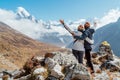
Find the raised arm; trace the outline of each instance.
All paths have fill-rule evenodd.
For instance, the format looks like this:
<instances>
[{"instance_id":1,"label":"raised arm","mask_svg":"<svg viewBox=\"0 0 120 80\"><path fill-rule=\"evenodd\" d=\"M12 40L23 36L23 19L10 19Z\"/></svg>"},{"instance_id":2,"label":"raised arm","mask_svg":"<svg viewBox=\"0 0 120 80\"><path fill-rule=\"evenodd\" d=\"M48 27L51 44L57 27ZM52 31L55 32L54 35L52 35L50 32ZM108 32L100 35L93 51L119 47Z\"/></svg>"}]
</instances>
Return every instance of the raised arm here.
<instances>
[{"instance_id":1,"label":"raised arm","mask_svg":"<svg viewBox=\"0 0 120 80\"><path fill-rule=\"evenodd\" d=\"M73 35L75 39L85 40L88 36L89 32L88 31L84 31L82 35L81 36Z\"/></svg>"},{"instance_id":2,"label":"raised arm","mask_svg":"<svg viewBox=\"0 0 120 80\"><path fill-rule=\"evenodd\" d=\"M59 20L62 25L64 26L67 31L73 35L74 35L74 33L64 22L64 20Z\"/></svg>"}]
</instances>

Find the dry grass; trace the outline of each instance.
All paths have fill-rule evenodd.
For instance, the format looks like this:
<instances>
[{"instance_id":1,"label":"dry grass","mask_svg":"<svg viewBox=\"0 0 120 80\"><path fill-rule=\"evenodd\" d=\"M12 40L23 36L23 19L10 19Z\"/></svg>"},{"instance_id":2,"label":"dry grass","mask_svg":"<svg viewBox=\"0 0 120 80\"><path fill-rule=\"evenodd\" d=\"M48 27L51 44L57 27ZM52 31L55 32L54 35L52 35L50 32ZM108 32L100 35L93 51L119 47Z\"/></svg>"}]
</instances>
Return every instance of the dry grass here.
<instances>
[{"instance_id":1,"label":"dry grass","mask_svg":"<svg viewBox=\"0 0 120 80\"><path fill-rule=\"evenodd\" d=\"M0 23L0 54L1 54L7 59L13 63L20 67L22 67L24 63L25 63L28 58L34 55L41 55L41 56L45 54L46 53L56 51L60 51L64 49L61 49L61 48L50 45L40 42L39 42L28 37L22 34L21 33L14 30L10 28L6 25L2 23ZM0 67L3 68L4 68L1 63Z\"/></svg>"}]
</instances>

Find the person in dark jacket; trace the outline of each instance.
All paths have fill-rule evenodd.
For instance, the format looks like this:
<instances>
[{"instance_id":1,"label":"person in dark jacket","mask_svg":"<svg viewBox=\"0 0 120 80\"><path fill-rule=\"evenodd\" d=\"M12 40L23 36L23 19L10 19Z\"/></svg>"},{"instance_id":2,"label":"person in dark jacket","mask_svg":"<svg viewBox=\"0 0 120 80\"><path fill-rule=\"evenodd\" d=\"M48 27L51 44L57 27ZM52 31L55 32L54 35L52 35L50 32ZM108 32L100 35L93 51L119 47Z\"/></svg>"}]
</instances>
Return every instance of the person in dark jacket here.
<instances>
[{"instance_id":1,"label":"person in dark jacket","mask_svg":"<svg viewBox=\"0 0 120 80\"><path fill-rule=\"evenodd\" d=\"M89 68L90 66L91 73L94 73L94 70L93 65L91 59L91 54L90 53L92 49L91 44L84 39L87 37L91 39L92 39L93 35L93 34L95 31L95 30L90 28L90 23L88 22L87 21L84 25L85 30L82 35L83 36L77 36L73 33L74 38L77 39L84 40L85 56L85 57L87 61L87 63L86 63Z\"/></svg>"}]
</instances>

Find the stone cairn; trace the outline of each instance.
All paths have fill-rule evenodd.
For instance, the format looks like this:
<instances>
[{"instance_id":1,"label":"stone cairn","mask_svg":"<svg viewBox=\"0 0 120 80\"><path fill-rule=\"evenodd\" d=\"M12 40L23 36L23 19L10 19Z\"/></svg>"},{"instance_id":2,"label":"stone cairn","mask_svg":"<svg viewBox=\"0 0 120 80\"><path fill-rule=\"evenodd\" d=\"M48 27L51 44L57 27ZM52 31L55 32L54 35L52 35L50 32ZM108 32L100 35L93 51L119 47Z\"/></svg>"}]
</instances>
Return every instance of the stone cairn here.
<instances>
[{"instance_id":1,"label":"stone cairn","mask_svg":"<svg viewBox=\"0 0 120 80\"><path fill-rule=\"evenodd\" d=\"M103 41L100 45L99 47L99 51L97 53L93 53L92 56L93 60L92 58L94 64L100 65L100 69L102 70L106 70L107 69L111 71L109 72L113 72L118 71L119 73L120 69L120 64L119 66L120 63L119 58L115 56L112 49L111 50L111 46L107 41Z\"/></svg>"}]
</instances>

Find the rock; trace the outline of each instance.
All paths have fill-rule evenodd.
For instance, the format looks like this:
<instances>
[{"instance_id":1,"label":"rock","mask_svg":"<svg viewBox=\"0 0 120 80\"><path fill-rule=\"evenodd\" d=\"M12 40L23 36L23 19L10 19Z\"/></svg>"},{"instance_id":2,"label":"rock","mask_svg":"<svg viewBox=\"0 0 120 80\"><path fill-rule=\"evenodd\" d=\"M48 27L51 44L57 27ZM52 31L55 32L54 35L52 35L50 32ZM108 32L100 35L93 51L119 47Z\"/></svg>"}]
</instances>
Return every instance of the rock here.
<instances>
[{"instance_id":1,"label":"rock","mask_svg":"<svg viewBox=\"0 0 120 80\"><path fill-rule=\"evenodd\" d=\"M20 72L17 70L11 71L5 70L1 72L0 73L0 77L5 79L8 78L8 80L13 80L13 79L16 75L17 74Z\"/></svg>"},{"instance_id":2,"label":"rock","mask_svg":"<svg viewBox=\"0 0 120 80\"><path fill-rule=\"evenodd\" d=\"M45 79L48 74L46 69L42 67L38 68L37 67L34 71L33 69L33 73L32 71L31 74L24 76L23 76L19 78L16 79L19 80L45 80Z\"/></svg>"},{"instance_id":3,"label":"rock","mask_svg":"<svg viewBox=\"0 0 120 80\"><path fill-rule=\"evenodd\" d=\"M107 73L105 72L101 72L103 73L96 75L98 76L95 76L94 80L110 80L110 79Z\"/></svg>"},{"instance_id":4,"label":"rock","mask_svg":"<svg viewBox=\"0 0 120 80\"><path fill-rule=\"evenodd\" d=\"M33 71L33 75L41 74L42 73L47 72L47 69L46 69L42 67L41 68L37 68Z\"/></svg>"},{"instance_id":5,"label":"rock","mask_svg":"<svg viewBox=\"0 0 120 80\"><path fill-rule=\"evenodd\" d=\"M99 60L97 59L92 59L93 64L97 64L96 65L100 64Z\"/></svg>"},{"instance_id":6,"label":"rock","mask_svg":"<svg viewBox=\"0 0 120 80\"><path fill-rule=\"evenodd\" d=\"M38 75L35 80L45 80L45 78L43 76L39 75Z\"/></svg>"},{"instance_id":7,"label":"rock","mask_svg":"<svg viewBox=\"0 0 120 80\"><path fill-rule=\"evenodd\" d=\"M116 77L114 77L113 80L120 80L120 78Z\"/></svg>"},{"instance_id":8,"label":"rock","mask_svg":"<svg viewBox=\"0 0 120 80\"><path fill-rule=\"evenodd\" d=\"M92 53L92 58L97 58L98 57L98 53Z\"/></svg>"},{"instance_id":9,"label":"rock","mask_svg":"<svg viewBox=\"0 0 120 80\"><path fill-rule=\"evenodd\" d=\"M72 78L76 78L81 79L90 80L90 75L86 67L81 64L77 64L73 69L73 71Z\"/></svg>"},{"instance_id":10,"label":"rock","mask_svg":"<svg viewBox=\"0 0 120 80\"><path fill-rule=\"evenodd\" d=\"M8 71L5 69L1 68L0 71L1 74L3 71Z\"/></svg>"},{"instance_id":11,"label":"rock","mask_svg":"<svg viewBox=\"0 0 120 80\"><path fill-rule=\"evenodd\" d=\"M116 72L115 71L119 72L120 71L120 67L115 64L115 63L111 61L107 61L103 63L100 67L102 69L109 69L111 73L112 72Z\"/></svg>"},{"instance_id":12,"label":"rock","mask_svg":"<svg viewBox=\"0 0 120 80\"><path fill-rule=\"evenodd\" d=\"M44 57L39 56L35 56L32 58L33 64L34 66L41 65L41 66L45 66L44 59Z\"/></svg>"},{"instance_id":13,"label":"rock","mask_svg":"<svg viewBox=\"0 0 120 80\"><path fill-rule=\"evenodd\" d=\"M52 70L51 68L51 75L57 78L59 78L59 79L64 77L64 74L60 71L62 71L62 67L58 64L56 64L53 68Z\"/></svg>"},{"instance_id":14,"label":"rock","mask_svg":"<svg viewBox=\"0 0 120 80\"><path fill-rule=\"evenodd\" d=\"M7 75L3 75L2 78L2 80L13 80L13 77L10 77L10 76L6 74Z\"/></svg>"},{"instance_id":15,"label":"rock","mask_svg":"<svg viewBox=\"0 0 120 80\"><path fill-rule=\"evenodd\" d=\"M49 76L44 80L61 80L53 76Z\"/></svg>"},{"instance_id":16,"label":"rock","mask_svg":"<svg viewBox=\"0 0 120 80\"><path fill-rule=\"evenodd\" d=\"M95 71L97 72L95 73L99 73L99 74L103 72L99 69Z\"/></svg>"},{"instance_id":17,"label":"rock","mask_svg":"<svg viewBox=\"0 0 120 80\"><path fill-rule=\"evenodd\" d=\"M46 58L45 61L45 63L47 67L49 70L53 69L53 67L58 63L53 60L54 59L48 58Z\"/></svg>"},{"instance_id":18,"label":"rock","mask_svg":"<svg viewBox=\"0 0 120 80\"><path fill-rule=\"evenodd\" d=\"M78 80L90 80L90 74L87 69L86 67L81 64L77 64L70 66L65 70L69 70L65 72L67 72L66 75L65 80L75 79Z\"/></svg>"},{"instance_id":19,"label":"rock","mask_svg":"<svg viewBox=\"0 0 120 80\"><path fill-rule=\"evenodd\" d=\"M28 59L24 65L23 68L24 71L25 69L25 73L24 76L30 74L34 66L34 63L32 59Z\"/></svg>"},{"instance_id":20,"label":"rock","mask_svg":"<svg viewBox=\"0 0 120 80\"><path fill-rule=\"evenodd\" d=\"M36 79L31 79L31 74L25 76L23 76L15 80L34 80Z\"/></svg>"},{"instance_id":21,"label":"rock","mask_svg":"<svg viewBox=\"0 0 120 80\"><path fill-rule=\"evenodd\" d=\"M14 79L20 77L18 76L22 74L26 72L23 70L16 70L11 73Z\"/></svg>"},{"instance_id":22,"label":"rock","mask_svg":"<svg viewBox=\"0 0 120 80\"><path fill-rule=\"evenodd\" d=\"M45 56L45 58L54 58L52 57L56 54L52 53L46 53Z\"/></svg>"},{"instance_id":23,"label":"rock","mask_svg":"<svg viewBox=\"0 0 120 80\"><path fill-rule=\"evenodd\" d=\"M3 74L4 73L0 72L0 78L2 78Z\"/></svg>"},{"instance_id":24,"label":"rock","mask_svg":"<svg viewBox=\"0 0 120 80\"><path fill-rule=\"evenodd\" d=\"M64 75L61 71L62 71L62 68L57 62L50 58L46 58L48 59L45 59L45 64L49 65L48 66L48 70L49 70L51 74L49 74L57 78L61 78L65 76Z\"/></svg>"},{"instance_id":25,"label":"rock","mask_svg":"<svg viewBox=\"0 0 120 80\"><path fill-rule=\"evenodd\" d=\"M106 54L107 55L103 55L98 58L99 61L103 63L104 62L108 61L108 55Z\"/></svg>"},{"instance_id":26,"label":"rock","mask_svg":"<svg viewBox=\"0 0 120 80\"><path fill-rule=\"evenodd\" d=\"M72 53L68 53L70 54L66 53L66 54L60 52L54 53L56 55L53 57L54 61L58 62L60 65L67 66L69 65L78 63L78 62Z\"/></svg>"},{"instance_id":27,"label":"rock","mask_svg":"<svg viewBox=\"0 0 120 80\"><path fill-rule=\"evenodd\" d=\"M45 67L39 67L41 68L37 68L32 72L32 76L35 76L35 79L38 80L45 80L45 79L48 75L47 69L43 68Z\"/></svg>"},{"instance_id":28,"label":"rock","mask_svg":"<svg viewBox=\"0 0 120 80\"><path fill-rule=\"evenodd\" d=\"M2 80L8 80L9 76L10 75L3 75L2 78Z\"/></svg>"}]
</instances>

